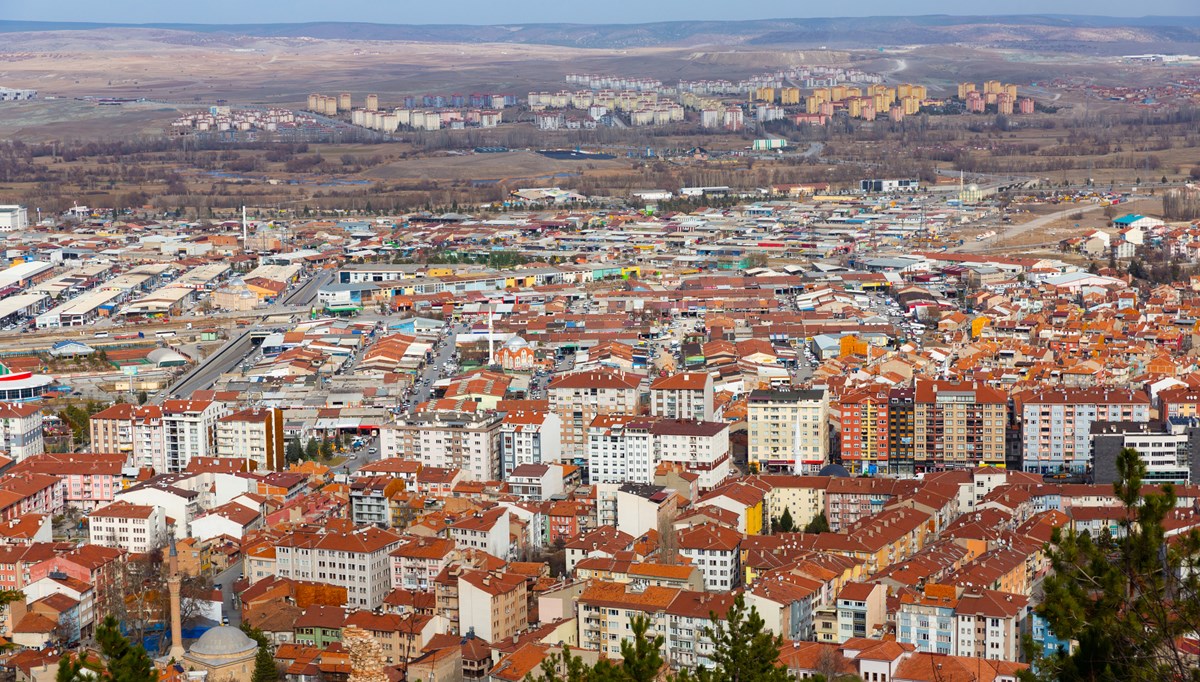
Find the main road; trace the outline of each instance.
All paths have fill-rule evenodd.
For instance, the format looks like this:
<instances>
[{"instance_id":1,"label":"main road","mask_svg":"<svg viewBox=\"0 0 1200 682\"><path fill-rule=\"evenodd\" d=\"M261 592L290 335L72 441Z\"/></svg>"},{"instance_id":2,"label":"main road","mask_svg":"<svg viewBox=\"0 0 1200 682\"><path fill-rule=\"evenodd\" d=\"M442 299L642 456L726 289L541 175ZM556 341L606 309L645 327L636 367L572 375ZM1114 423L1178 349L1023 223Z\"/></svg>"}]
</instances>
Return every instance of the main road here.
<instances>
[{"instance_id":1,"label":"main road","mask_svg":"<svg viewBox=\"0 0 1200 682\"><path fill-rule=\"evenodd\" d=\"M1086 205L1074 205L1069 208L1041 216L1027 222L1009 226L998 233L994 238L979 242L972 242L948 249L949 252L964 253L981 252L1017 248L1011 245L1005 247L1004 242L1014 239L1026 233L1044 229L1054 222L1074 214L1084 214L1104 208L1100 203Z\"/></svg>"},{"instance_id":2,"label":"main road","mask_svg":"<svg viewBox=\"0 0 1200 682\"><path fill-rule=\"evenodd\" d=\"M251 335L257 328L251 327L242 331L231 339L218 350L202 360L167 389L161 391L153 397L152 402L158 404L172 395L189 396L195 391L210 388L222 374L230 371L245 359L253 349Z\"/></svg>"}]
</instances>

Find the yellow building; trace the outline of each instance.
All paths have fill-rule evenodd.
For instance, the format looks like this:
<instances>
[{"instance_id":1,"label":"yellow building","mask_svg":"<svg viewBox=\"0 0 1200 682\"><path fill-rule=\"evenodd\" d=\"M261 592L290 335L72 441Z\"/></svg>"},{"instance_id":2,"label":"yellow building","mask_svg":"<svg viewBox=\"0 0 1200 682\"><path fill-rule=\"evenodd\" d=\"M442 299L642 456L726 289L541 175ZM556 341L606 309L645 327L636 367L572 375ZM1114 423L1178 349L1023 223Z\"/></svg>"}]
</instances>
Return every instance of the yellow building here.
<instances>
[{"instance_id":1,"label":"yellow building","mask_svg":"<svg viewBox=\"0 0 1200 682\"><path fill-rule=\"evenodd\" d=\"M801 92L799 88L791 87L789 88L784 88L780 90L780 104L785 105L796 105L800 103Z\"/></svg>"},{"instance_id":2,"label":"yellow building","mask_svg":"<svg viewBox=\"0 0 1200 682\"><path fill-rule=\"evenodd\" d=\"M957 96L959 100L967 100L968 93L976 91L976 85L973 83L960 83L957 88Z\"/></svg>"}]
</instances>

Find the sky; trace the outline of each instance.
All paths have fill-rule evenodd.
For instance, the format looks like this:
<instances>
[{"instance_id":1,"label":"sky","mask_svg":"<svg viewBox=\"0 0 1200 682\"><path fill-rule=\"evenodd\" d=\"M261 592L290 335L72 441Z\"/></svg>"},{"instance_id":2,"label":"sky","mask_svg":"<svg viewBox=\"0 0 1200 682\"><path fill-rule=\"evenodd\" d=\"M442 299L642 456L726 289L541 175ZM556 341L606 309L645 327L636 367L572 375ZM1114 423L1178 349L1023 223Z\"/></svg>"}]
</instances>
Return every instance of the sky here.
<instances>
[{"instance_id":1,"label":"sky","mask_svg":"<svg viewBox=\"0 0 1200 682\"><path fill-rule=\"evenodd\" d=\"M0 0L0 19L14 20L134 23L291 23L315 21L345 21L405 24L457 23L474 24L536 23L634 23L676 20L718 20L815 17L944 14L1083 14L1117 16L1196 16L1200 11L1198 0L999 0L859 0L843 3L815 2L811 0L760 0L746 4L726 0L453 0L444 3L418 0L202 0L198 2L171 0Z\"/></svg>"}]
</instances>

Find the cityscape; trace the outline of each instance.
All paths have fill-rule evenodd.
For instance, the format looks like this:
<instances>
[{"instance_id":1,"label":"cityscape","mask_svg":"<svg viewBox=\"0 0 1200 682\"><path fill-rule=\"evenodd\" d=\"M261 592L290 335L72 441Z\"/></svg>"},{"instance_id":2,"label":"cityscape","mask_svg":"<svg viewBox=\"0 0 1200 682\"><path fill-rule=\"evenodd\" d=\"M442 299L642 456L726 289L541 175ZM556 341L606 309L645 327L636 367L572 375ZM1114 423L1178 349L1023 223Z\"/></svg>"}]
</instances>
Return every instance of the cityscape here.
<instances>
[{"instance_id":1,"label":"cityscape","mask_svg":"<svg viewBox=\"0 0 1200 682\"><path fill-rule=\"evenodd\" d=\"M29 8L0 29L0 555L0 678L17 682L786 682L1021 682L1200 678L1200 56L1200 16L1036 15L704 20L705 6L673 22L467 25L362 23L265 2L286 23L194 24L113 14L105 24Z\"/></svg>"}]
</instances>

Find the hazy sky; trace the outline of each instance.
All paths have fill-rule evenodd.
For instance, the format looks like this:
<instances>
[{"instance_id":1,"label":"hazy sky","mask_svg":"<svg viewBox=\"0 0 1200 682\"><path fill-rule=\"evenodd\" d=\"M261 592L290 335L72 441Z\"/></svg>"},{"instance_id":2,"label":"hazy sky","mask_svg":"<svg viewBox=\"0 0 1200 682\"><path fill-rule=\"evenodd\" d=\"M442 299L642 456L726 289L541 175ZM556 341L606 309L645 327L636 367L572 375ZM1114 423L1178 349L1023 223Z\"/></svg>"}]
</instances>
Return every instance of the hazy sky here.
<instances>
[{"instance_id":1,"label":"hazy sky","mask_svg":"<svg viewBox=\"0 0 1200 682\"><path fill-rule=\"evenodd\" d=\"M720 0L453 0L446 2L422 0L202 0L197 2L167 0L0 0L0 19L54 21L139 22L174 22L228 24L265 22L360 21L383 23L459 23L482 24L550 22L617 23L693 19L745 19L787 17L897 15L934 14L1009 14L1032 13L1087 14L1118 16L1168 15L1195 15L1200 12L1200 1L1187 0L985 0L972 3L961 0L862 0L841 3L813 2L809 0L759 0L747 3Z\"/></svg>"}]
</instances>

